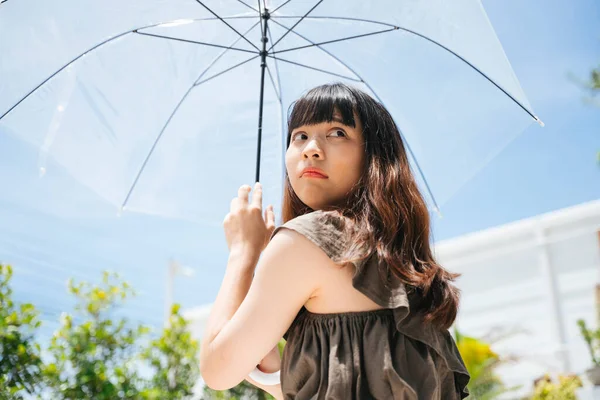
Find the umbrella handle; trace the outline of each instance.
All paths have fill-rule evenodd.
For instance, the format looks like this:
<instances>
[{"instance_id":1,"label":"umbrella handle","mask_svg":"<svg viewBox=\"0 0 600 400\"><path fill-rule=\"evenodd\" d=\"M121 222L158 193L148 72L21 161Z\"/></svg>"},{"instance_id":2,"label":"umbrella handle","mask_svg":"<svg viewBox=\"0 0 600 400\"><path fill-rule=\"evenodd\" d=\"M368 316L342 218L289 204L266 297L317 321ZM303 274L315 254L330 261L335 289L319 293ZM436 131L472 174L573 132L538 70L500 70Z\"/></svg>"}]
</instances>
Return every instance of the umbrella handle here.
<instances>
[{"instance_id":1,"label":"umbrella handle","mask_svg":"<svg viewBox=\"0 0 600 400\"><path fill-rule=\"evenodd\" d=\"M249 377L253 380L260 384L267 386L277 385L280 384L280 370L273 373L267 373L260 371L257 367L251 372L249 373Z\"/></svg>"}]
</instances>

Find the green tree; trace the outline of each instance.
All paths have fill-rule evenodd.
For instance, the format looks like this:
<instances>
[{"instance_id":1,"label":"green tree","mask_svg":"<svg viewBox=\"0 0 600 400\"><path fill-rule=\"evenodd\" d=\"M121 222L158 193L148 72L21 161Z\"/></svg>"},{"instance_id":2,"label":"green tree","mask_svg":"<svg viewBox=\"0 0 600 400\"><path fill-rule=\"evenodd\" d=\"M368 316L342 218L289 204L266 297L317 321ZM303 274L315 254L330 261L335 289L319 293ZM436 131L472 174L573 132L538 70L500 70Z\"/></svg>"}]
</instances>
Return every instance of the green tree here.
<instances>
[{"instance_id":1,"label":"green tree","mask_svg":"<svg viewBox=\"0 0 600 400\"><path fill-rule=\"evenodd\" d=\"M188 323L180 313L180 305L176 304L172 307L169 323L160 337L152 341L144 351L142 357L151 367L153 374L148 386L142 396L147 399L153 399L178 400L187 398L193 394L193 389L199 379L199 344L192 336L188 329Z\"/></svg>"},{"instance_id":2,"label":"green tree","mask_svg":"<svg viewBox=\"0 0 600 400\"><path fill-rule=\"evenodd\" d=\"M111 312L134 293L127 283L121 281L118 275L105 272L100 286L93 286L85 282L76 284L69 280L69 292L75 296L78 302L75 309L80 319L64 313L61 319L61 327L54 335L48 350L51 360L44 368L46 386L53 400L66 400L93 399L97 400L120 399L135 399L140 398L141 379L138 375L139 363L136 344L149 330L143 326L132 326L127 319L123 318L113 321Z\"/></svg>"},{"instance_id":3,"label":"green tree","mask_svg":"<svg viewBox=\"0 0 600 400\"><path fill-rule=\"evenodd\" d=\"M17 305L12 301L12 291L10 287L10 282L13 272L11 266L0 264L0 399L18 400L23 399L25 394L33 395L39 388L42 378L42 361L40 357L40 347L34 340L34 335L40 324L38 317L38 312L33 305L28 303Z\"/></svg>"}]
</instances>

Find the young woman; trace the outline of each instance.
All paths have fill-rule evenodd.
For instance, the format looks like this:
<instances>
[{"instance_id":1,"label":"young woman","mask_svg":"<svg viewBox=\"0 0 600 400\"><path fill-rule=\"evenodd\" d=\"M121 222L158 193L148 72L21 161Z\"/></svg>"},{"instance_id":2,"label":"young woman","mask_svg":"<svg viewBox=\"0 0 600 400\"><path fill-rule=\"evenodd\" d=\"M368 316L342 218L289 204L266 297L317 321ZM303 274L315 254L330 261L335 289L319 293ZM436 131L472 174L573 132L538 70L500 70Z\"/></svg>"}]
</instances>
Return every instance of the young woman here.
<instances>
[{"instance_id":1,"label":"young woman","mask_svg":"<svg viewBox=\"0 0 600 400\"><path fill-rule=\"evenodd\" d=\"M458 289L451 282L457 277L442 268L433 257L429 241L430 224L428 210L415 182L398 129L387 110L364 92L342 84L315 87L295 103L289 117L285 189L282 207L283 225L275 229L272 205L262 213L262 187L256 183L250 200L251 186L241 186L223 223L230 253L225 276L208 321L201 349L201 373L208 387L220 390L231 388L246 379L281 399L460 399L466 397L469 376L448 329L456 318L459 300ZM267 372L281 371L279 384L263 385L248 377L255 370ZM276 346L282 337L288 340L281 361Z\"/></svg>"}]
</instances>

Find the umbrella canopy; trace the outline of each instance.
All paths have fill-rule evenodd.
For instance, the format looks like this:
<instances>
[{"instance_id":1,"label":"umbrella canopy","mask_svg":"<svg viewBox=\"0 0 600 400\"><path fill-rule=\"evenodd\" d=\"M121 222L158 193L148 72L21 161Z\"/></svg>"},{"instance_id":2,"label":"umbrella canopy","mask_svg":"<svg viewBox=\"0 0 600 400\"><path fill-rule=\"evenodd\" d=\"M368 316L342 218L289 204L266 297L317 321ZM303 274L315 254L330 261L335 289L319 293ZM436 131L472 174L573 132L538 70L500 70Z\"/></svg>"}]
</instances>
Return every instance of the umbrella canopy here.
<instances>
[{"instance_id":1,"label":"umbrella canopy","mask_svg":"<svg viewBox=\"0 0 600 400\"><path fill-rule=\"evenodd\" d=\"M102 2L15 0L0 5L0 132L25 140L40 151L37 168L42 176L60 167L119 208L220 224L238 185L254 181L260 175L267 202L279 205L283 179L287 111L292 101L314 86L334 81L352 84L380 100L391 112L403 135L416 176L434 208L442 205L513 139L536 119L479 0L361 1L335 0L242 1L156 0L107 0Z\"/></svg>"}]
</instances>

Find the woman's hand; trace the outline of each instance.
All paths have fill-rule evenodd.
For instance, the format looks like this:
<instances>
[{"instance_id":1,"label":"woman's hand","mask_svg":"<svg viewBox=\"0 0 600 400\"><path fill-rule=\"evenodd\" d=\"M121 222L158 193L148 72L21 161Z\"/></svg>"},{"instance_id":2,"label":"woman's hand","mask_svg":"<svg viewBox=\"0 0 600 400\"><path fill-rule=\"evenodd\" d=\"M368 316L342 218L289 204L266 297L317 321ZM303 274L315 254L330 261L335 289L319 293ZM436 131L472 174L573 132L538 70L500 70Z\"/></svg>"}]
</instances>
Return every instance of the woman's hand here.
<instances>
[{"instance_id":1,"label":"woman's hand","mask_svg":"<svg viewBox=\"0 0 600 400\"><path fill-rule=\"evenodd\" d=\"M262 188L261 184L257 182L254 187L251 202L248 198L251 189L249 185L244 185L239 188L238 192L238 196L231 201L230 211L226 216L223 223L228 247L230 251L239 251L258 256L266 246L275 227L275 219L273 209L271 205L266 209L263 217L262 206Z\"/></svg>"}]
</instances>

